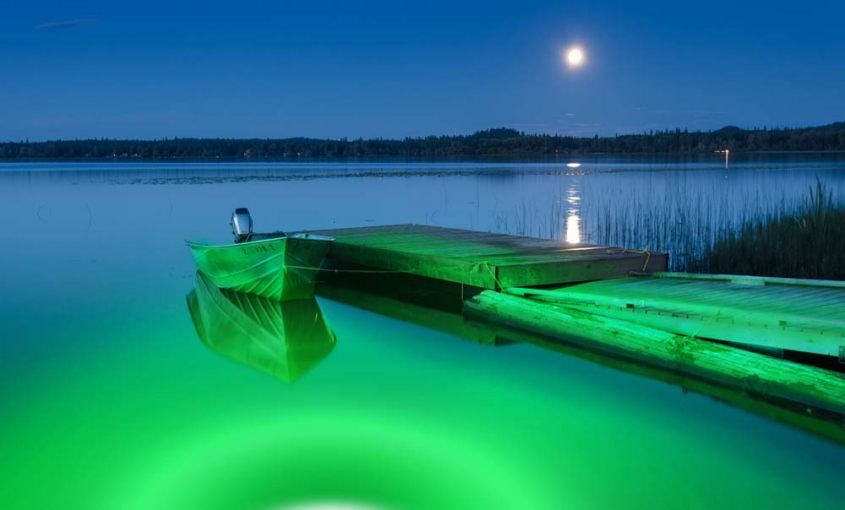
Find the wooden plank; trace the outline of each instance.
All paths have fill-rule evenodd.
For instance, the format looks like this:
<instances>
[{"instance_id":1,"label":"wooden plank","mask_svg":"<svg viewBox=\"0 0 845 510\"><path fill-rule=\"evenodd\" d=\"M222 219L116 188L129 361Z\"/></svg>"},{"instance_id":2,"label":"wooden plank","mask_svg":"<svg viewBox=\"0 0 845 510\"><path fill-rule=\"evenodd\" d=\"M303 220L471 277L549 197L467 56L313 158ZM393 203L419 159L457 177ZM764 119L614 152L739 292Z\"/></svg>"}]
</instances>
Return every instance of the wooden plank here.
<instances>
[{"instance_id":1,"label":"wooden plank","mask_svg":"<svg viewBox=\"0 0 845 510\"><path fill-rule=\"evenodd\" d=\"M562 263L587 261L596 260L612 260L629 258L644 259L648 256L639 254L618 252L610 253L604 250L593 252L554 252L546 254L536 254L530 253L519 255L511 255L491 256L486 261L493 265L500 266L523 265L529 263L535 263L558 262Z\"/></svg>"},{"instance_id":2,"label":"wooden plank","mask_svg":"<svg viewBox=\"0 0 845 510\"><path fill-rule=\"evenodd\" d=\"M466 301L465 314L475 318L503 324L560 340L579 344L612 355L674 370L756 394L784 399L842 414L845 410L845 377L831 371L790 362L708 341L675 335L662 331L557 305L542 303L506 294L486 291Z\"/></svg>"},{"instance_id":3,"label":"wooden plank","mask_svg":"<svg viewBox=\"0 0 845 510\"><path fill-rule=\"evenodd\" d=\"M600 315L624 320L678 334L691 335L742 344L791 350L838 357L840 347L845 346L845 289L819 286L780 286L736 285L725 279L711 279L691 281L655 278L626 277L549 290L510 288L507 292L572 307Z\"/></svg>"},{"instance_id":4,"label":"wooden plank","mask_svg":"<svg viewBox=\"0 0 845 510\"><path fill-rule=\"evenodd\" d=\"M519 286L532 286L551 285L557 283L581 282L615 277L625 275L632 271L641 271L646 264L646 256L642 255L612 259L590 259L561 262L526 263L518 265L498 266L498 276L500 284L503 288ZM668 256L664 254L653 254L648 261L648 267L654 269L664 269L668 263Z\"/></svg>"},{"instance_id":5,"label":"wooden plank","mask_svg":"<svg viewBox=\"0 0 845 510\"><path fill-rule=\"evenodd\" d=\"M673 308L682 307L704 311L710 314L736 312L751 316L770 316L787 321L800 321L810 317L815 321L834 321L839 324L845 323L845 289L816 287L786 286L778 287L734 285L726 281L713 280L696 282L691 286L685 283L660 279L650 279L648 287L640 284L641 278L616 279L560 290L567 295L596 296L617 306L622 306L626 302L648 303L661 308Z\"/></svg>"},{"instance_id":6,"label":"wooden plank","mask_svg":"<svg viewBox=\"0 0 845 510\"><path fill-rule=\"evenodd\" d=\"M389 225L385 226L355 227L348 228L332 229L313 231L314 234L326 235L337 238L341 237L352 238L350 237L364 236L382 233L406 233L423 232L427 230L424 226L412 225Z\"/></svg>"},{"instance_id":7,"label":"wooden plank","mask_svg":"<svg viewBox=\"0 0 845 510\"><path fill-rule=\"evenodd\" d=\"M366 266L383 270L407 273L490 289L495 288L495 281L494 274L477 267L472 261L465 261L425 255L411 254L384 249L349 245L335 244L330 251L328 257L342 263Z\"/></svg>"},{"instance_id":8,"label":"wooden plank","mask_svg":"<svg viewBox=\"0 0 845 510\"><path fill-rule=\"evenodd\" d=\"M432 242L427 242L417 246L409 246L403 243L366 243L354 244L354 246L364 246L375 249L382 249L410 255L428 255L459 260L466 260L475 262L481 260L485 260L495 255L484 249L472 246L456 244L448 244L444 245ZM336 244L348 244L341 242L336 242Z\"/></svg>"},{"instance_id":9,"label":"wooden plank","mask_svg":"<svg viewBox=\"0 0 845 510\"><path fill-rule=\"evenodd\" d=\"M352 229L321 230L314 233L331 236L342 242L355 242L358 237L360 241L366 236L370 236L382 234L393 234L409 245L416 243L424 244L433 238L439 241L454 241L458 244L465 243L508 251L519 249L522 253L534 248L549 249L567 249L575 251L596 248L597 246L584 244L576 245L559 241L457 229L411 225L397 225L380 227L364 227L360 233ZM403 239L404 234L413 234ZM367 242L372 242L377 238L371 238Z\"/></svg>"},{"instance_id":10,"label":"wooden plank","mask_svg":"<svg viewBox=\"0 0 845 510\"><path fill-rule=\"evenodd\" d=\"M794 315L808 312L814 316L842 316L842 310L845 310L845 294L835 288L782 286L761 286L735 285L725 280L709 280L693 281L634 278L618 281L593 282L589 287L582 286L577 290L571 289L567 292L576 292L580 291L618 297L626 299L640 299L659 300L664 303L674 301L718 308L736 307L750 310L758 305L763 305L768 312Z\"/></svg>"},{"instance_id":11,"label":"wooden plank","mask_svg":"<svg viewBox=\"0 0 845 510\"><path fill-rule=\"evenodd\" d=\"M499 234L494 234L453 229L444 229L433 227L419 228L415 227L408 231L406 226L401 225L393 227L368 228L364 235L348 230L332 230L318 231L323 235L334 236L339 242L350 243L365 243L378 246L382 244L402 244L410 248L422 246L427 247L436 244L444 249L485 250L489 253L524 253L566 250L575 251L593 250L600 247L589 245L572 245L558 241L524 238Z\"/></svg>"},{"instance_id":12,"label":"wooden plank","mask_svg":"<svg viewBox=\"0 0 845 510\"><path fill-rule=\"evenodd\" d=\"M715 275L707 274L694 274L670 272L658 272L648 276L653 276L658 278L696 280L709 280L752 283L764 285L787 285L810 286L845 288L845 281L800 279L769 277L763 277L740 275L731 275L719 274Z\"/></svg>"},{"instance_id":13,"label":"wooden plank","mask_svg":"<svg viewBox=\"0 0 845 510\"><path fill-rule=\"evenodd\" d=\"M405 272L490 289L498 288L497 281L506 286L546 285L611 277L642 270L647 256L621 249L592 245L576 245L560 241L421 225L403 224L394 225L322 230L313 233L330 236L337 239L328 257L337 262ZM653 254L647 270L666 270L665 254Z\"/></svg>"},{"instance_id":14,"label":"wooden plank","mask_svg":"<svg viewBox=\"0 0 845 510\"><path fill-rule=\"evenodd\" d=\"M631 253L599 247L579 250L563 249L556 245L541 249L527 250L521 252L517 249L506 249L485 244L471 243L432 239L424 235L414 237L408 241L403 238L385 239L361 238L352 243L348 243L345 238L339 238L336 242L343 244L359 244L381 248L387 248L410 253L428 253L459 258L483 258L487 261L498 265L516 262L521 263L535 259L539 261L547 260L564 260L570 258L579 259L589 257L596 258L635 255Z\"/></svg>"},{"instance_id":15,"label":"wooden plank","mask_svg":"<svg viewBox=\"0 0 845 510\"><path fill-rule=\"evenodd\" d=\"M365 236L355 236L335 235L336 242L347 244L365 244L369 246L386 248L391 247L400 251L413 252L431 252L439 250L443 255L447 252L453 252L457 255L466 255L472 253L486 254L499 253L508 253L512 251L484 242L478 242L479 236L464 236L459 238L432 233L430 229L411 233L399 232L383 232L379 234L369 234ZM322 235L332 235L333 231L322 231Z\"/></svg>"}]
</instances>

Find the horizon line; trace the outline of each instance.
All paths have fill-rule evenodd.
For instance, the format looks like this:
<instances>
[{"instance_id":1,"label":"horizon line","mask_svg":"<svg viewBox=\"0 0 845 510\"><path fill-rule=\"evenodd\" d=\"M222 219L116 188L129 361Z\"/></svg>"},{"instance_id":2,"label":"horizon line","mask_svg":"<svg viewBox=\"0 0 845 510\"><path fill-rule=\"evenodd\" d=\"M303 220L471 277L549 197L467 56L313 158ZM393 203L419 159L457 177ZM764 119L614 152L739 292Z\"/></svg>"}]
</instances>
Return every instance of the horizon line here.
<instances>
[{"instance_id":1,"label":"horizon line","mask_svg":"<svg viewBox=\"0 0 845 510\"><path fill-rule=\"evenodd\" d=\"M546 137L565 138L581 140L598 138L603 139L638 136L652 136L676 133L691 135L698 134L710 134L726 130L733 130L747 132L791 131L830 128L841 124L845 125L845 120L822 124L797 127L787 126L759 127L744 128L733 125L728 125L709 130L691 130L679 127L620 134L584 136L562 133L527 133L519 129L508 127L499 127L483 129L466 134L433 134L417 136L395 137L362 137L352 138L347 136L337 137L290 136L282 137L214 137L178 136L155 138L67 138L26 140L0 140L0 144L32 144L99 141L120 142L130 141L151 143L178 140L226 140L230 141L261 140L267 141L302 140L345 142L375 141L400 142L411 140L424 140L434 138L467 138L497 131L514 131L521 137L532 137L537 138Z\"/></svg>"}]
</instances>

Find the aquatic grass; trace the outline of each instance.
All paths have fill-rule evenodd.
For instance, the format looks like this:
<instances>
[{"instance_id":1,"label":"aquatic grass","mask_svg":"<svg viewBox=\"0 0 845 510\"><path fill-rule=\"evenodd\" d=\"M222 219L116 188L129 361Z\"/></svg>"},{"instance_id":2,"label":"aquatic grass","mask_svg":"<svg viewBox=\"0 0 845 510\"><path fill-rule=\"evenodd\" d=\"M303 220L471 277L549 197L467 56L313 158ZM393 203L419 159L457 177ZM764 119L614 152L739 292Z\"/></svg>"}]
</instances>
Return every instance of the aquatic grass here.
<instances>
[{"instance_id":1,"label":"aquatic grass","mask_svg":"<svg viewBox=\"0 0 845 510\"><path fill-rule=\"evenodd\" d=\"M712 244L707 245L699 256L689 261L688 271L802 278L845 280L845 208L821 182L817 182L797 208L788 209L783 208L765 216L746 220L737 231L721 231Z\"/></svg>"},{"instance_id":2,"label":"aquatic grass","mask_svg":"<svg viewBox=\"0 0 845 510\"><path fill-rule=\"evenodd\" d=\"M845 280L845 205L828 186L818 180L806 196L789 198L785 190L756 190L738 202L715 189L692 190L679 183L657 192L651 189L635 194L623 187L602 190L607 199L597 206L588 201L578 207L581 243L669 252L669 270L677 271ZM565 239L568 216L572 213L563 190L551 191L550 204L544 212L533 202L523 202L512 210L493 214L496 232L556 239Z\"/></svg>"}]
</instances>

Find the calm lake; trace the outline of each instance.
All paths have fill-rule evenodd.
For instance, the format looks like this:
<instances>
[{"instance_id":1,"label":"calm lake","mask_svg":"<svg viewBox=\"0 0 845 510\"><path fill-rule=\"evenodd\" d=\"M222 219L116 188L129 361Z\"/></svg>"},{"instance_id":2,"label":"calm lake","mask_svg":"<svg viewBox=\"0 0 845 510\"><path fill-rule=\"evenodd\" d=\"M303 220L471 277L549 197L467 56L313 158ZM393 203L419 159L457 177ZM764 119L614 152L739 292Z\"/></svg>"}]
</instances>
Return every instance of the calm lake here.
<instances>
[{"instance_id":1,"label":"calm lake","mask_svg":"<svg viewBox=\"0 0 845 510\"><path fill-rule=\"evenodd\" d=\"M609 216L640 221L652 210L687 211L716 223L752 217L782 203L798 203L818 179L837 197L845 197L845 154L733 156L726 170L723 154L690 159L584 157L530 163L468 162L232 163L0 163L0 207L5 227L0 246L3 291L0 302L0 508L169 509L286 509L320 504L379 509L559 509L564 508L839 509L845 500L845 448L778 418L729 401L738 395L717 395L537 340L498 346L488 345L458 321L412 305L386 304L355 293L320 292L304 312L332 331L334 337L304 338L316 347L301 356L291 346L290 373L269 375L259 355L232 345L214 348L199 337L186 297L195 287L195 265L183 241L230 242L229 216L235 207L248 206L260 231L415 223L535 235L588 243ZM627 239L627 247L641 249L653 239Z\"/></svg>"}]
</instances>

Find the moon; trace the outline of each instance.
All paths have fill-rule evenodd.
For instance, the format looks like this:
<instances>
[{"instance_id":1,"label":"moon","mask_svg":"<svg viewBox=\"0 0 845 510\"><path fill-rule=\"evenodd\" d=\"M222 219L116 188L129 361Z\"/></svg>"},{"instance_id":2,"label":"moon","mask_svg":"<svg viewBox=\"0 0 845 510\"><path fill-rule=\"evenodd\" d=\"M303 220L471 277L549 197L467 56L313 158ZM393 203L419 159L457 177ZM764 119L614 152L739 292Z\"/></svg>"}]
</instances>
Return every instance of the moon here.
<instances>
[{"instance_id":1,"label":"moon","mask_svg":"<svg viewBox=\"0 0 845 510\"><path fill-rule=\"evenodd\" d=\"M571 67L578 67L583 63L584 59L584 53L582 49L578 47L573 47L568 49L566 53L566 60L567 64Z\"/></svg>"}]
</instances>

